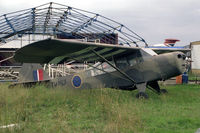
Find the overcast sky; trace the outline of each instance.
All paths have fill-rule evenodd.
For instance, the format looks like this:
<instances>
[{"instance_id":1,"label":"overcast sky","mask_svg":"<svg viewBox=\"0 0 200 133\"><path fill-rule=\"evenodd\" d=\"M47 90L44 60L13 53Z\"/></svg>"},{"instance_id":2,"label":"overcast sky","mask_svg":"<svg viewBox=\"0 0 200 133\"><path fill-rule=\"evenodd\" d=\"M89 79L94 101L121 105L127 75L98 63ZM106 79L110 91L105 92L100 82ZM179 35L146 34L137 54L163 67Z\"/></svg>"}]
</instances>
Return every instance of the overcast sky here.
<instances>
[{"instance_id":1,"label":"overcast sky","mask_svg":"<svg viewBox=\"0 0 200 133\"><path fill-rule=\"evenodd\" d=\"M115 20L125 25L132 30L137 33L141 36L150 44L154 44L161 43L167 38L173 38L182 40L178 44L177 42L177 46L182 45L188 45L191 41L200 41L200 0L31 0L33 1L25 0L0 0L0 15L2 15L11 12L17 11L22 9L26 9L41 5L52 1L58 3L78 8L94 12Z\"/></svg>"}]
</instances>

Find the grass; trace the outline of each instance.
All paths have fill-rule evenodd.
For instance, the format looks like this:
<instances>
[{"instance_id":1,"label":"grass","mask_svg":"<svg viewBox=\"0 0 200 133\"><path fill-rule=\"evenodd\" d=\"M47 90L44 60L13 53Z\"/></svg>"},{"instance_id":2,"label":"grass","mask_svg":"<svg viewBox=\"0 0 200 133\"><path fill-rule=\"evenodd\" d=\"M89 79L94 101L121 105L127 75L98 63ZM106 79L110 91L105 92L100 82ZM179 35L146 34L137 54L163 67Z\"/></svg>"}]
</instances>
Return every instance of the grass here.
<instances>
[{"instance_id":1,"label":"grass","mask_svg":"<svg viewBox=\"0 0 200 133\"><path fill-rule=\"evenodd\" d=\"M21 87L11 89L7 89L9 84L0 84L0 126L16 123L19 125L13 128L0 129L0 132L17 133L53 133L51 132L60 133L72 133L81 132L86 133L90 132L101 133L115 133L120 132L133 133L194 133L200 126L200 86L196 85L186 85L164 86L169 92L167 95L157 95L148 90L147 92L150 98L148 100L135 98L137 91L124 91L111 89L107 88L103 89L79 90L68 90L63 87L57 88L47 88L39 85L33 88L28 89Z\"/></svg>"},{"instance_id":2,"label":"grass","mask_svg":"<svg viewBox=\"0 0 200 133\"><path fill-rule=\"evenodd\" d=\"M200 79L200 75L198 74L194 74L190 71L188 74L188 79L191 80L199 81Z\"/></svg>"}]
</instances>

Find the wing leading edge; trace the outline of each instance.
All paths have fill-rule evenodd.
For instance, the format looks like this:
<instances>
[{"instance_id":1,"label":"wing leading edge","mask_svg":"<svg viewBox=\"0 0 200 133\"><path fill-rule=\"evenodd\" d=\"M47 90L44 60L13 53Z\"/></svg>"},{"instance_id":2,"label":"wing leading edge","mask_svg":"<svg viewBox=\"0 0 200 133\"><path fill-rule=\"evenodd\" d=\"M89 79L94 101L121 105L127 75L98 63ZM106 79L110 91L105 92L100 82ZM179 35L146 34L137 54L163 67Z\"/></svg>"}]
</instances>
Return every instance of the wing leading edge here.
<instances>
[{"instance_id":1,"label":"wing leading edge","mask_svg":"<svg viewBox=\"0 0 200 133\"><path fill-rule=\"evenodd\" d=\"M76 60L81 62L86 61L102 61L102 58L98 57L94 52L91 51L96 51L97 53L101 55L105 58L109 60L110 59L114 56L120 56L124 54L132 53L137 51L141 49L137 47L126 47L118 45L108 44L97 43L83 42L65 39L47 39L41 41L35 42L19 49L20 50L17 50L14 57L16 61L26 63L49 63L56 64L64 60L67 61Z\"/></svg>"}]
</instances>

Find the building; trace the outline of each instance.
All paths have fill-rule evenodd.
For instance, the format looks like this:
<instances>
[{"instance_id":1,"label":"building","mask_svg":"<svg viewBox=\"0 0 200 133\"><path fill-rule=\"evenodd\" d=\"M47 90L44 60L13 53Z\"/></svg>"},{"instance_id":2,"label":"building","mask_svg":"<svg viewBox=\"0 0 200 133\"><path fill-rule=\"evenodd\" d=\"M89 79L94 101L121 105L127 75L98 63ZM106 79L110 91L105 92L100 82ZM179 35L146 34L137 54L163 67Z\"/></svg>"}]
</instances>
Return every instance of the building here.
<instances>
[{"instance_id":1,"label":"building","mask_svg":"<svg viewBox=\"0 0 200 133\"><path fill-rule=\"evenodd\" d=\"M192 73L199 74L200 76L200 41L194 41L196 42L191 42L190 46L191 48L191 56L192 62L191 67Z\"/></svg>"}]
</instances>

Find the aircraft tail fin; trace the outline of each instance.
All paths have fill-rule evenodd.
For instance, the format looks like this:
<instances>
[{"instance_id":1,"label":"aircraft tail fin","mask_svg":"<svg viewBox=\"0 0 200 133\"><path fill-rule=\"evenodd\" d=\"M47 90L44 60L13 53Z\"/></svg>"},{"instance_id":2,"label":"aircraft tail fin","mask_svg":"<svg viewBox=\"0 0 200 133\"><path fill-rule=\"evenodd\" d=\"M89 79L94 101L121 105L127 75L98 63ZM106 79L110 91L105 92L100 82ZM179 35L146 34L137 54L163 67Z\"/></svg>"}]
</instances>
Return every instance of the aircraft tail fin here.
<instances>
[{"instance_id":1,"label":"aircraft tail fin","mask_svg":"<svg viewBox=\"0 0 200 133\"><path fill-rule=\"evenodd\" d=\"M173 47L177 41L181 41L177 39L165 39L164 45L168 46L169 47Z\"/></svg>"},{"instance_id":2,"label":"aircraft tail fin","mask_svg":"<svg viewBox=\"0 0 200 133\"><path fill-rule=\"evenodd\" d=\"M44 70L42 66L40 64L32 63L24 63L22 66L22 67L19 73L19 82L23 83L30 82L46 81L51 79L48 75Z\"/></svg>"}]
</instances>

